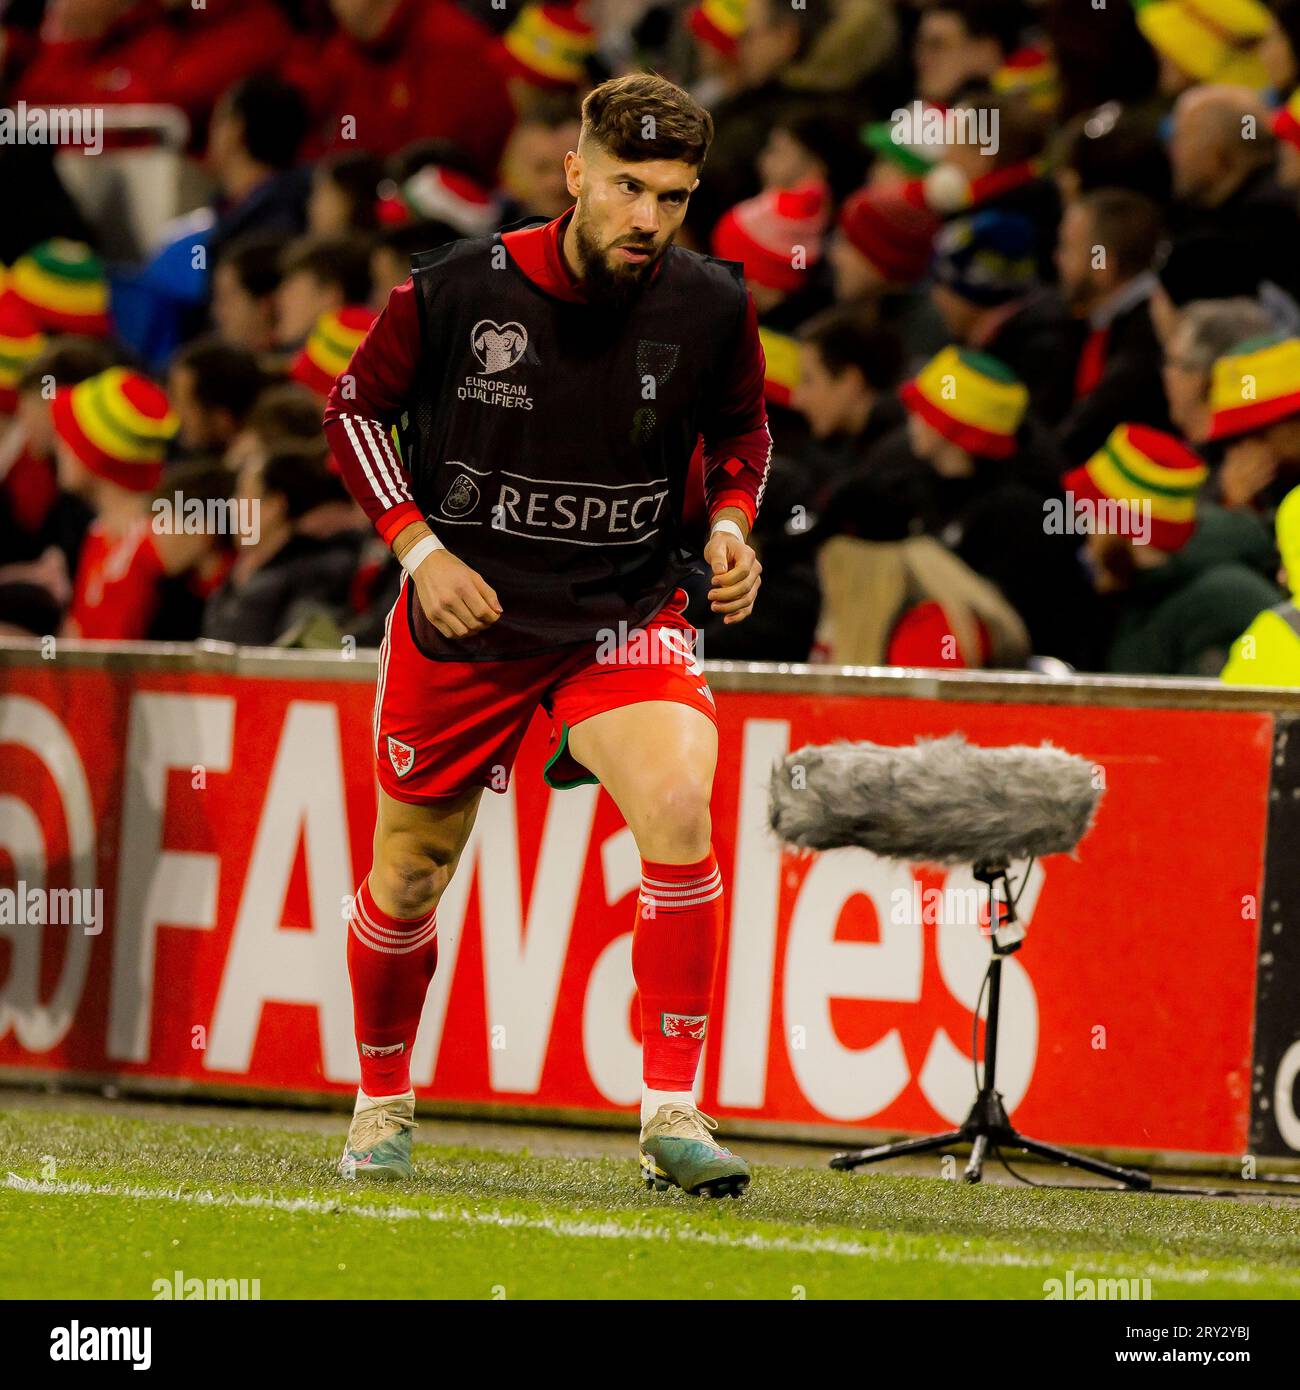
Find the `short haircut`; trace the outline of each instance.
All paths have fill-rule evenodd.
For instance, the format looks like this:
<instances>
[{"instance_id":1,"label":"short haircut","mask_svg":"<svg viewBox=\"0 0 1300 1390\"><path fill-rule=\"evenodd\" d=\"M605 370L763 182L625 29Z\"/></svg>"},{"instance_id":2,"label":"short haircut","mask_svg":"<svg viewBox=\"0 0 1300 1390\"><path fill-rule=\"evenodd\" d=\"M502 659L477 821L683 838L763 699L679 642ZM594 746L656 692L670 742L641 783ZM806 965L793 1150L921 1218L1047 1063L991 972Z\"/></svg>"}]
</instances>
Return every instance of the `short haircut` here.
<instances>
[{"instance_id":1,"label":"short haircut","mask_svg":"<svg viewBox=\"0 0 1300 1390\"><path fill-rule=\"evenodd\" d=\"M1018 47L1026 21L1026 12L1018 0L936 0L924 12L952 12L960 18L968 34L973 38L993 38L1004 53L1009 54Z\"/></svg>"},{"instance_id":2,"label":"short haircut","mask_svg":"<svg viewBox=\"0 0 1300 1390\"><path fill-rule=\"evenodd\" d=\"M377 157L365 152L345 152L324 158L316 165L316 176L332 182L347 199L349 207L349 224L357 230L370 230L377 225L378 190L386 175L384 163Z\"/></svg>"},{"instance_id":3,"label":"short haircut","mask_svg":"<svg viewBox=\"0 0 1300 1390\"><path fill-rule=\"evenodd\" d=\"M651 73L635 73L603 82L588 93L582 104L582 139L592 140L618 159L631 161L676 160L698 168L703 164L713 138L714 130L712 116L686 91L663 78Z\"/></svg>"},{"instance_id":4,"label":"short haircut","mask_svg":"<svg viewBox=\"0 0 1300 1390\"><path fill-rule=\"evenodd\" d=\"M266 443L282 439L314 444L323 451L325 443L322 422L322 409L318 399L311 391L295 382L278 382L265 388L257 398L244 421L244 427Z\"/></svg>"},{"instance_id":5,"label":"short haircut","mask_svg":"<svg viewBox=\"0 0 1300 1390\"><path fill-rule=\"evenodd\" d=\"M265 298L274 293L281 280L280 261L287 243L283 238L249 235L231 241L221 253L217 264L228 266L245 292L254 298Z\"/></svg>"},{"instance_id":6,"label":"short haircut","mask_svg":"<svg viewBox=\"0 0 1300 1390\"><path fill-rule=\"evenodd\" d=\"M799 329L799 339L814 348L829 372L839 377L848 367L856 368L870 387L878 391L888 391L897 384L902 371L903 351L899 335L894 330L881 326L860 311L849 307L834 307L818 313Z\"/></svg>"},{"instance_id":7,"label":"short haircut","mask_svg":"<svg viewBox=\"0 0 1300 1390\"><path fill-rule=\"evenodd\" d=\"M1106 188L1092 191L1082 196L1079 203L1090 215L1094 240L1105 248L1113 266L1121 276L1131 277L1153 267L1163 232L1161 210L1151 199L1127 189Z\"/></svg>"},{"instance_id":8,"label":"short haircut","mask_svg":"<svg viewBox=\"0 0 1300 1390\"><path fill-rule=\"evenodd\" d=\"M268 73L259 73L237 80L225 93L221 101L228 111L241 122L244 148L254 160L277 170L286 170L294 164L308 127L308 111L303 97L294 86Z\"/></svg>"},{"instance_id":9,"label":"short haircut","mask_svg":"<svg viewBox=\"0 0 1300 1390\"><path fill-rule=\"evenodd\" d=\"M124 354L112 341L64 334L49 341L40 353L23 368L17 382L18 393L25 393L41 389L49 377L57 387L74 386L115 366L124 364Z\"/></svg>"},{"instance_id":10,"label":"short haircut","mask_svg":"<svg viewBox=\"0 0 1300 1390\"><path fill-rule=\"evenodd\" d=\"M1276 332L1276 326L1265 309L1255 299L1241 298L1192 301L1180 310L1175 331L1178 336L1186 335L1185 365L1190 369L1208 372L1217 359L1228 354L1240 343L1268 336Z\"/></svg>"},{"instance_id":11,"label":"short haircut","mask_svg":"<svg viewBox=\"0 0 1300 1390\"><path fill-rule=\"evenodd\" d=\"M199 403L207 409L227 409L239 421L245 418L266 385L266 377L255 355L245 348L211 337L197 339L181 347L172 359L170 366L187 368L193 373L193 392Z\"/></svg>"},{"instance_id":12,"label":"short haircut","mask_svg":"<svg viewBox=\"0 0 1300 1390\"><path fill-rule=\"evenodd\" d=\"M372 288L369 258L370 244L366 238L352 235L337 236L307 236L291 242L281 254L280 271L283 279L302 273L309 274L322 284L338 286L348 304L364 304L369 300Z\"/></svg>"},{"instance_id":13,"label":"short haircut","mask_svg":"<svg viewBox=\"0 0 1300 1390\"><path fill-rule=\"evenodd\" d=\"M332 470L323 456L315 450L290 443L275 445L261 468L262 493L278 493L285 498L288 518L297 519L315 507L328 502L347 500L348 493L339 475Z\"/></svg>"}]
</instances>

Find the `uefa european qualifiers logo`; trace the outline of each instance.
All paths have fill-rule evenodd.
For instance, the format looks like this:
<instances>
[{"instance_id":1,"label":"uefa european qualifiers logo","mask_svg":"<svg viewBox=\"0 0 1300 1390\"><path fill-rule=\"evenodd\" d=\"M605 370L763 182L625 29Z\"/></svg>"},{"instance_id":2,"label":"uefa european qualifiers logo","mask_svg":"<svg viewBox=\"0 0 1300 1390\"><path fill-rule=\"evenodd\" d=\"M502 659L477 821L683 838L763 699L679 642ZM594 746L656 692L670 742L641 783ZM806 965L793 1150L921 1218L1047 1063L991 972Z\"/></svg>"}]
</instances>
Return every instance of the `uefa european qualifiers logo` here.
<instances>
[{"instance_id":1,"label":"uefa european qualifiers logo","mask_svg":"<svg viewBox=\"0 0 1300 1390\"><path fill-rule=\"evenodd\" d=\"M502 408L533 409L533 403L524 384L499 380L500 375L516 365L524 356L528 346L528 334L523 325L515 321L500 323L485 318L475 324L470 333L470 349L479 366L479 372L468 375L457 391L458 399L475 401Z\"/></svg>"}]
</instances>

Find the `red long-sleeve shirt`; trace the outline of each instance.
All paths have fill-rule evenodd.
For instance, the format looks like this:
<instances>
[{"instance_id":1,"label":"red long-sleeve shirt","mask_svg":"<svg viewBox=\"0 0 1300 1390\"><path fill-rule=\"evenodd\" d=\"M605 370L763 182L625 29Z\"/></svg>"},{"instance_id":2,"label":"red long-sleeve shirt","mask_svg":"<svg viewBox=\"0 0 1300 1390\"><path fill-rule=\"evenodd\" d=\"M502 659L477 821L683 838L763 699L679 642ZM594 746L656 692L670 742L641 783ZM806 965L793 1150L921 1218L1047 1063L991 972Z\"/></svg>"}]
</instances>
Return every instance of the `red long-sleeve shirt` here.
<instances>
[{"instance_id":1,"label":"red long-sleeve shirt","mask_svg":"<svg viewBox=\"0 0 1300 1390\"><path fill-rule=\"evenodd\" d=\"M406 526L424 518L419 506L412 500L408 477L391 443L389 424L407 401L420 361L420 331L414 287L410 279L396 289L330 394L324 418L326 436L347 485L387 544ZM704 429L691 464L697 478L702 477L703 508L710 521L726 506L741 509L752 528L765 488L772 447L764 398L765 365L752 298L748 298L748 316L742 343L715 398L705 403ZM561 242L572 208L546 225L506 233L501 240L520 269L543 290L569 302L584 302L583 287L564 261ZM694 486L688 475L688 515ZM347 378L350 393L346 398L339 382Z\"/></svg>"}]
</instances>

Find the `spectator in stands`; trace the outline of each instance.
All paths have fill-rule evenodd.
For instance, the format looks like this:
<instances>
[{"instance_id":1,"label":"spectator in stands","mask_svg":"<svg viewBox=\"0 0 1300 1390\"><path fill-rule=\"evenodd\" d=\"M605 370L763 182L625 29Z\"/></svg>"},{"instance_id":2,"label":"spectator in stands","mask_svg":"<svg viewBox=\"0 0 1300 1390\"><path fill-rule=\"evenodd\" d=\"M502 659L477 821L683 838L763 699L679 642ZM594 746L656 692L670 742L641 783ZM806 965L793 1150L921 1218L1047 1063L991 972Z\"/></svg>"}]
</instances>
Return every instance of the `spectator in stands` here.
<instances>
[{"instance_id":1,"label":"spectator in stands","mask_svg":"<svg viewBox=\"0 0 1300 1390\"><path fill-rule=\"evenodd\" d=\"M1100 107L1079 113L1062 130L1055 141L1052 170L1063 204L1067 205L1083 194L1099 188L1122 188L1145 195L1161 206L1167 205L1173 184L1166 144L1160 138L1158 121L1152 113L1125 110L1118 102L1109 102Z\"/></svg>"},{"instance_id":2,"label":"spectator in stands","mask_svg":"<svg viewBox=\"0 0 1300 1390\"><path fill-rule=\"evenodd\" d=\"M935 238L930 297L954 341L994 357L1005 364L1027 388L1035 417L1054 425L1068 411L1077 335L1057 295L1043 290L1036 280L1036 250L1032 223L1018 214L989 211L947 222Z\"/></svg>"},{"instance_id":3,"label":"spectator in stands","mask_svg":"<svg viewBox=\"0 0 1300 1390\"><path fill-rule=\"evenodd\" d=\"M974 88L954 103L953 133L960 137L940 149L941 158L915 186L915 193L939 216L993 211L1023 215L1033 226L1040 278L1048 282L1053 278L1052 251L1061 211L1056 185L1044 174L1042 157L1045 143L1042 117L1025 97L999 94L985 88Z\"/></svg>"},{"instance_id":4,"label":"spectator in stands","mask_svg":"<svg viewBox=\"0 0 1300 1390\"><path fill-rule=\"evenodd\" d=\"M1300 79L1300 0L1273 0L1271 26L1258 48L1257 55L1267 75L1269 90L1280 100L1295 91Z\"/></svg>"},{"instance_id":5,"label":"spectator in stands","mask_svg":"<svg viewBox=\"0 0 1300 1390\"><path fill-rule=\"evenodd\" d=\"M1294 253L1300 222L1293 193L1279 184L1275 172L1276 140L1271 131L1271 115L1256 93L1240 87L1197 87L1185 93L1175 106L1171 154L1175 191L1174 224L1178 234L1207 230L1249 242L1261 273L1300 300L1300 261Z\"/></svg>"},{"instance_id":6,"label":"spectator in stands","mask_svg":"<svg viewBox=\"0 0 1300 1390\"><path fill-rule=\"evenodd\" d=\"M352 305L321 316L291 366L289 377L317 397L322 416L326 400L337 378L348 366L353 354L364 338L377 315L369 307Z\"/></svg>"},{"instance_id":7,"label":"spectator in stands","mask_svg":"<svg viewBox=\"0 0 1300 1390\"><path fill-rule=\"evenodd\" d=\"M306 111L298 91L276 77L261 75L241 79L223 95L212 118L207 158L208 167L217 183L216 221L207 239L209 262L217 262L234 239L252 235L289 237L305 229L310 177L308 170L294 166L306 129Z\"/></svg>"},{"instance_id":8,"label":"spectator in stands","mask_svg":"<svg viewBox=\"0 0 1300 1390\"><path fill-rule=\"evenodd\" d=\"M715 224L725 211L761 191L757 165L772 126L791 112L830 107L831 103L803 97L784 80L785 74L810 52L828 23L829 0L810 0L800 9L781 4L779 0L748 0L742 25L731 46L731 54L718 69L726 90L710 106L715 132L708 156L708 176L693 193L684 226L692 244L707 248ZM711 35L699 41L715 45L718 40Z\"/></svg>"},{"instance_id":9,"label":"spectator in stands","mask_svg":"<svg viewBox=\"0 0 1300 1390\"><path fill-rule=\"evenodd\" d=\"M230 445L268 381L253 352L214 338L192 340L171 361L166 389L178 422L177 443L188 453L221 453Z\"/></svg>"},{"instance_id":10,"label":"spectator in stands","mask_svg":"<svg viewBox=\"0 0 1300 1390\"><path fill-rule=\"evenodd\" d=\"M521 113L506 145L500 167L501 217L504 225L537 215L549 221L562 213L573 201L567 190L563 164L564 155L570 150L576 150L580 128L578 109L571 93L557 92L535 100Z\"/></svg>"},{"instance_id":11,"label":"spectator in stands","mask_svg":"<svg viewBox=\"0 0 1300 1390\"><path fill-rule=\"evenodd\" d=\"M155 528L148 501L161 479L165 449L175 434L177 421L162 390L155 383L125 368L112 368L55 397L52 413L60 487L86 500L95 515L78 559L71 606L64 627L66 635L107 640L139 640L149 636L162 603L164 578L187 571L213 548L216 539L208 532L185 533L181 528Z\"/></svg>"},{"instance_id":12,"label":"spectator in stands","mask_svg":"<svg viewBox=\"0 0 1300 1390\"><path fill-rule=\"evenodd\" d=\"M766 191L795 188L813 181L829 188L832 206L837 206L861 184L866 174L867 154L851 121L837 112L814 109L786 111L774 124L758 157L757 168L762 187Z\"/></svg>"},{"instance_id":13,"label":"spectator in stands","mask_svg":"<svg viewBox=\"0 0 1300 1390\"><path fill-rule=\"evenodd\" d=\"M300 449L314 449L323 459L328 452L322 425L322 413L318 399L306 388L292 381L270 385L265 388L248 414L241 429L232 440L225 453L226 466L237 473L249 464L262 462L280 444L288 444Z\"/></svg>"},{"instance_id":14,"label":"spectator in stands","mask_svg":"<svg viewBox=\"0 0 1300 1390\"><path fill-rule=\"evenodd\" d=\"M1216 482L1223 505L1267 515L1300 476L1300 338L1274 337L1239 343L1231 353L1218 359L1212 368L1210 440L1224 443L1223 463Z\"/></svg>"},{"instance_id":15,"label":"spectator in stands","mask_svg":"<svg viewBox=\"0 0 1300 1390\"><path fill-rule=\"evenodd\" d=\"M1062 479L1076 516L1081 503L1091 511L1084 548L1094 586L1110 608L1113 625L1104 659L1104 669L1115 674L1213 677L1221 671L1233 640L1282 596L1268 577L1273 568L1273 548L1268 534L1254 517L1196 501L1208 471L1202 460L1174 436L1139 425L1121 425L1096 455Z\"/></svg>"},{"instance_id":16,"label":"spectator in stands","mask_svg":"<svg viewBox=\"0 0 1300 1390\"><path fill-rule=\"evenodd\" d=\"M434 136L453 141L473 157L480 177L492 183L515 113L496 59L500 43L484 25L447 0L330 0L339 28L322 43L308 40L283 71L306 94L325 149L363 148L385 157L418 139Z\"/></svg>"},{"instance_id":17,"label":"spectator in stands","mask_svg":"<svg viewBox=\"0 0 1300 1390\"><path fill-rule=\"evenodd\" d=\"M922 101L941 106L948 106L970 85L986 85L1018 45L1025 15L1015 0L937 0L923 10L913 49L916 77L916 94Z\"/></svg>"},{"instance_id":18,"label":"spectator in stands","mask_svg":"<svg viewBox=\"0 0 1300 1390\"><path fill-rule=\"evenodd\" d=\"M10 563L30 563L56 550L59 559L49 561L62 569L65 579L72 573L90 515L81 503L58 489L51 407L58 394L118 363L118 354L109 340L65 336L49 339L41 351L22 368L15 387L13 419L0 444L0 556Z\"/></svg>"},{"instance_id":19,"label":"spectator in stands","mask_svg":"<svg viewBox=\"0 0 1300 1390\"><path fill-rule=\"evenodd\" d=\"M278 61L290 36L289 25L277 8L257 0L223 0L222 5L197 7L185 0L165 0L161 5L149 0L64 0L50 7L38 50L19 79L16 95L32 104L71 105L113 103L167 104L182 108L200 138L216 101L235 79Z\"/></svg>"},{"instance_id":20,"label":"spectator in stands","mask_svg":"<svg viewBox=\"0 0 1300 1390\"><path fill-rule=\"evenodd\" d=\"M276 297L281 281L280 262L285 243L278 238L248 237L230 242L215 265L212 281L212 320L218 336L225 342L258 354L271 351L275 342Z\"/></svg>"},{"instance_id":21,"label":"spectator in stands","mask_svg":"<svg viewBox=\"0 0 1300 1390\"><path fill-rule=\"evenodd\" d=\"M277 291L276 344L280 349L299 349L323 314L337 312L349 305L365 305L371 298L370 260L369 245L364 239L356 237L304 237L286 248L280 263L281 281Z\"/></svg>"},{"instance_id":22,"label":"spectator in stands","mask_svg":"<svg viewBox=\"0 0 1300 1390\"><path fill-rule=\"evenodd\" d=\"M1058 496L1059 462L1046 436L1027 418L1029 391L1004 364L986 354L950 347L940 353L900 390L912 451L930 472L915 495L928 532L937 536L974 571L995 583L1027 626L1034 650L1071 660L1078 656L1084 610L1090 606L1079 575L1073 538L1048 528L1046 503Z\"/></svg>"},{"instance_id":23,"label":"spectator in stands","mask_svg":"<svg viewBox=\"0 0 1300 1390\"><path fill-rule=\"evenodd\" d=\"M1268 85L1268 73L1261 57L1261 45L1272 25L1269 10L1258 0L1231 0L1231 4L1218 4L1209 18L1198 0L1162 0L1154 5L1138 7L1137 24L1155 51L1159 65L1159 89L1164 96L1176 96L1201 83L1239 84L1259 92Z\"/></svg>"},{"instance_id":24,"label":"spectator in stands","mask_svg":"<svg viewBox=\"0 0 1300 1390\"><path fill-rule=\"evenodd\" d=\"M271 645L297 639L307 621L322 617L329 619L345 609L363 538L360 529L344 530L324 539L306 532L302 523L314 510L349 501L340 478L313 452L283 446L262 462L250 463L241 470L236 497L257 507L261 531L256 545L241 546L224 585L210 598L202 628L204 638L254 645Z\"/></svg>"},{"instance_id":25,"label":"spectator in stands","mask_svg":"<svg viewBox=\"0 0 1300 1390\"><path fill-rule=\"evenodd\" d=\"M43 332L106 338L113 331L109 315L109 288L102 261L88 245L56 238L32 248L17 260L9 273L7 285L27 309Z\"/></svg>"},{"instance_id":26,"label":"spectator in stands","mask_svg":"<svg viewBox=\"0 0 1300 1390\"><path fill-rule=\"evenodd\" d=\"M384 307L392 290L410 278L412 256L437 248L457 239L460 234L447 224L433 220L417 220L384 228L376 237L371 255L371 276L373 284L371 302L378 310Z\"/></svg>"},{"instance_id":27,"label":"spectator in stands","mask_svg":"<svg viewBox=\"0 0 1300 1390\"><path fill-rule=\"evenodd\" d=\"M1174 242L1158 266L1149 304L1152 322L1158 339L1166 349L1182 308L1195 301L1246 299L1259 301L1277 329L1300 329L1300 310L1280 288L1264 280L1249 244L1236 238L1207 233L1195 234Z\"/></svg>"},{"instance_id":28,"label":"spectator in stands","mask_svg":"<svg viewBox=\"0 0 1300 1390\"><path fill-rule=\"evenodd\" d=\"M1240 343L1268 336L1273 326L1268 314L1255 300L1244 298L1195 300L1175 312L1175 320L1165 340L1162 373L1171 422L1186 440L1199 445L1209 440L1211 417L1210 389L1213 364Z\"/></svg>"},{"instance_id":29,"label":"spectator in stands","mask_svg":"<svg viewBox=\"0 0 1300 1390\"><path fill-rule=\"evenodd\" d=\"M1132 422L1167 428L1169 421L1160 373L1160 354L1149 301L1157 280L1152 269L1161 235L1160 210L1142 195L1124 190L1097 190L1082 196L1066 210L1061 222L1057 261L1061 292L1072 314L1086 324L1087 332L1078 358L1074 383L1074 404L1060 425L1061 444L1069 462L1078 463L1091 456L1119 423Z\"/></svg>"},{"instance_id":30,"label":"spectator in stands","mask_svg":"<svg viewBox=\"0 0 1300 1390\"><path fill-rule=\"evenodd\" d=\"M1227 684L1300 687L1300 581L1300 487L1286 494L1278 509L1275 528L1277 549L1282 559L1277 581L1287 595L1283 602L1260 612L1249 627L1234 643L1220 678Z\"/></svg>"},{"instance_id":31,"label":"spectator in stands","mask_svg":"<svg viewBox=\"0 0 1300 1390\"><path fill-rule=\"evenodd\" d=\"M308 230L316 236L342 236L352 233L371 234L378 226L379 187L385 178L384 164L376 157L364 151L335 154L318 161L314 169L308 208Z\"/></svg>"},{"instance_id":32,"label":"spectator in stands","mask_svg":"<svg viewBox=\"0 0 1300 1390\"><path fill-rule=\"evenodd\" d=\"M901 345L896 334L853 307L833 307L811 318L799 329L800 373L792 404L806 417L812 437L824 448L836 448L843 464L861 462L876 439L903 422L904 414L893 393L902 371Z\"/></svg>"}]
</instances>

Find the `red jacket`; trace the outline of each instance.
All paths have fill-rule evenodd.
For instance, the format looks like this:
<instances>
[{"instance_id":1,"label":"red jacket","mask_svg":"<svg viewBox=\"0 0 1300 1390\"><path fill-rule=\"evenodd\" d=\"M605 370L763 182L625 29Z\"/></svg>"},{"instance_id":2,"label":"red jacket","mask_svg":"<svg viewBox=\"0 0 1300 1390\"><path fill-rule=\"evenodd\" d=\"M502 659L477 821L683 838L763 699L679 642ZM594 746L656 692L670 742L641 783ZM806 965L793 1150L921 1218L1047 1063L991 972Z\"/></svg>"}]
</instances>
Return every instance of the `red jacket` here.
<instances>
[{"instance_id":1,"label":"red jacket","mask_svg":"<svg viewBox=\"0 0 1300 1390\"><path fill-rule=\"evenodd\" d=\"M516 116L505 83L493 56L499 42L488 28L446 0L403 0L386 29L374 40L365 44L339 29L320 46L309 44L297 51L282 73L303 91L322 127L321 140L325 149L361 149L386 156L417 140L441 138L453 141L481 163L483 178L491 183ZM346 117L354 118L354 127L342 125Z\"/></svg>"},{"instance_id":2,"label":"red jacket","mask_svg":"<svg viewBox=\"0 0 1300 1390\"><path fill-rule=\"evenodd\" d=\"M286 20L269 0L225 0L198 11L186 7L169 16L155 0L141 0L97 40L43 41L17 83L14 97L33 103L74 106L126 102L159 103L179 106L200 129L219 97L235 80L257 69L259 59L269 67L284 50L292 34Z\"/></svg>"}]
</instances>

